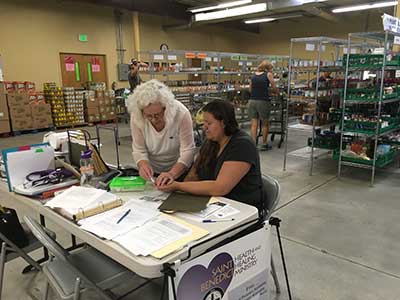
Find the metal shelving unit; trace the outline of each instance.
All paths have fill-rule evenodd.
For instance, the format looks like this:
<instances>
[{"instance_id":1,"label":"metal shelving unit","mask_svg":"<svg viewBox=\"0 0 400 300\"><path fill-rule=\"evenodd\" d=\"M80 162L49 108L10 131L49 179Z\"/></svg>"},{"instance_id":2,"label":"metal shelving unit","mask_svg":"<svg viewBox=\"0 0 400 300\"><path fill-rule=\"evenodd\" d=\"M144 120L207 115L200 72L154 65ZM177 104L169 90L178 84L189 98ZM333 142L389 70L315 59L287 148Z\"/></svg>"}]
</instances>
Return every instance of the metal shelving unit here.
<instances>
[{"instance_id":1,"label":"metal shelving unit","mask_svg":"<svg viewBox=\"0 0 400 300\"><path fill-rule=\"evenodd\" d=\"M389 31L382 32L350 33L348 37L348 48L350 50L355 40L362 40L368 47L375 48L383 48L382 57L382 62L377 65L356 66L356 67L350 65L350 53L347 54L346 67L346 76L342 109L341 127L341 140L339 152L338 177L341 177L342 166L347 166L371 170L371 187L374 183L377 166L377 161L379 160L377 151L379 138L389 134L394 131L400 130L400 124L386 130L382 130L382 113L386 105L392 105L396 102L398 106L397 113L399 113L400 93L394 98L390 99L386 99L384 95L385 82L388 71L393 71L400 70L400 66L387 65L389 53L393 46L395 37L400 35ZM374 72L376 76L376 84L379 88L379 98L367 101L365 100L348 99L349 83L349 76L354 74L361 78L364 71ZM343 154L343 147L346 145L344 139L349 135L354 137L363 136L367 139L372 139L373 143L373 152L371 160L364 163L356 162ZM363 107L367 107L376 113L375 131L346 130L345 127L346 108L351 107L359 110ZM384 164L392 162L389 158ZM394 154L391 158L395 158Z\"/></svg>"},{"instance_id":2,"label":"metal shelving unit","mask_svg":"<svg viewBox=\"0 0 400 300\"><path fill-rule=\"evenodd\" d=\"M340 60L340 49L347 45L347 40L342 39L323 37L318 37L296 38L291 39L290 51L289 68L287 112L291 104L302 103L308 103L314 106L312 117L312 141L310 155L309 155L311 162L309 175L312 175L314 164L314 159L319 156L319 153L315 154L315 150L314 143L316 135L318 109L318 105L322 100L319 95L320 87L320 76L322 72L343 72L344 70L343 65L323 65L322 53L326 47L334 47L334 64L337 64ZM298 74L308 74L308 82L312 73L316 75L316 79L313 96L297 99L292 94L292 81L297 79ZM313 60L313 66L294 66L294 48L294 44L312 45L316 53L316 60ZM286 172L288 151L289 121L289 113L287 113L284 157L283 170ZM323 124L325 126L332 124ZM330 98L328 101L332 101Z\"/></svg>"},{"instance_id":3,"label":"metal shelving unit","mask_svg":"<svg viewBox=\"0 0 400 300\"><path fill-rule=\"evenodd\" d=\"M234 102L237 110L238 122L243 123L248 122L246 103L248 99L249 80L259 63L264 60L270 60L275 66L277 73L281 74L287 70L287 66L288 56L276 56L239 53L186 50L171 50L165 51L153 50L139 53L142 61L148 62L149 66L148 70L139 72L143 76L149 76L150 79L156 78L167 83L179 101L182 101L195 114L202 104L216 99L229 100ZM198 85L190 85L196 81Z\"/></svg>"}]
</instances>

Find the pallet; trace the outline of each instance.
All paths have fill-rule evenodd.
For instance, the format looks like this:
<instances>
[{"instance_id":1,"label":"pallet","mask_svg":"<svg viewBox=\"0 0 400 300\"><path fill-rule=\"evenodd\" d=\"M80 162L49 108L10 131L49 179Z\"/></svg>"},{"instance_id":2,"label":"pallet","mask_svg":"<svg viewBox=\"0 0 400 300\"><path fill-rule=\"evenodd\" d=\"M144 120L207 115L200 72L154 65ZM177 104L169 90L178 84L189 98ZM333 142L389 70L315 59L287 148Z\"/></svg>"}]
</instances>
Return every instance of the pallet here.
<instances>
[{"instance_id":1,"label":"pallet","mask_svg":"<svg viewBox=\"0 0 400 300\"><path fill-rule=\"evenodd\" d=\"M108 120L104 120L88 123L88 126L105 125L108 124L114 124L118 123L118 119L116 118Z\"/></svg>"},{"instance_id":2,"label":"pallet","mask_svg":"<svg viewBox=\"0 0 400 300\"><path fill-rule=\"evenodd\" d=\"M55 129L56 128L52 126L52 127L41 128L37 129L21 130L13 131L12 134L14 136L18 136L26 134L34 134L47 131L54 131Z\"/></svg>"},{"instance_id":3,"label":"pallet","mask_svg":"<svg viewBox=\"0 0 400 300\"><path fill-rule=\"evenodd\" d=\"M58 130L61 129L72 129L82 127L88 126L89 123L81 123L79 124L70 124L62 126L58 126L54 127Z\"/></svg>"},{"instance_id":4,"label":"pallet","mask_svg":"<svg viewBox=\"0 0 400 300\"><path fill-rule=\"evenodd\" d=\"M12 137L12 132L7 132L3 133L0 133L0 138L7 138Z\"/></svg>"}]
</instances>

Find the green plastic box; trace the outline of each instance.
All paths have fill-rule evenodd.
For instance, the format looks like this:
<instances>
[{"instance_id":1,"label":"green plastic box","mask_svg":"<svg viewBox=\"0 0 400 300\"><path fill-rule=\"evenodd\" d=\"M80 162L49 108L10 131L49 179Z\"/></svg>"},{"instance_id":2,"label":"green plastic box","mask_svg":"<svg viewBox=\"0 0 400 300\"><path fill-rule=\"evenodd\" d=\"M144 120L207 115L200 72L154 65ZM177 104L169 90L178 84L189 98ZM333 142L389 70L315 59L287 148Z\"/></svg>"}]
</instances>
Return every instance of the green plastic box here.
<instances>
[{"instance_id":1,"label":"green plastic box","mask_svg":"<svg viewBox=\"0 0 400 300\"><path fill-rule=\"evenodd\" d=\"M142 191L145 189L146 185L146 180L139 176L129 176L125 177L114 177L110 183L110 191L113 192L121 192L138 191Z\"/></svg>"}]
</instances>

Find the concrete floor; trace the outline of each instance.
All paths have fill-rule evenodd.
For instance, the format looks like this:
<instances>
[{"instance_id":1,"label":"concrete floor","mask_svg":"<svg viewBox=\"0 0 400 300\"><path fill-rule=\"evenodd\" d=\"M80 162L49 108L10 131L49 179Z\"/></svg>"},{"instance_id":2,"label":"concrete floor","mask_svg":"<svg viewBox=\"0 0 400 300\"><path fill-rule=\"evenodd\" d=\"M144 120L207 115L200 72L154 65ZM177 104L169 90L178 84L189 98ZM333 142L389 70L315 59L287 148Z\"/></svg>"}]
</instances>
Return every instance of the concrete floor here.
<instances>
[{"instance_id":1,"label":"concrete floor","mask_svg":"<svg viewBox=\"0 0 400 300\"><path fill-rule=\"evenodd\" d=\"M276 214L282 221L280 230L282 235L293 299L300 300L322 299L327 300L355 300L400 299L400 223L398 219L400 212L400 190L398 169L394 168L378 172L375 187L369 187L369 172L365 170L345 168L341 180L336 177L337 164L327 156L316 160L313 176L309 176L309 160L289 158L286 172L282 171L283 150L275 147L272 151L261 152L262 172L276 177L282 186L281 198ZM34 272L26 275L19 273L26 263L19 259L6 265L3 299L12 299L25 300L33 298L39 299L43 284L42 275ZM272 287L271 299L288 299L281 263L277 239L273 238L273 253L281 285L282 293L278 296ZM132 163L128 125L122 124L120 128L121 144L120 149L122 165ZM4 139L0 139L0 149L18 145L40 142L43 134L34 134ZM155 281L136 293L130 295L123 299L159 299L160 281ZM114 147L111 134L105 131L101 134L103 141L102 154L108 163L116 164ZM307 132L292 130L288 145L289 151L302 147L306 142ZM65 247L69 244L69 236L53 224L48 224L49 228L56 231L58 238ZM20 216L31 213L16 205ZM93 295L88 295L83 299L98 299ZM129 283L120 290L125 290L133 284ZM36 252L35 256L40 257L41 252ZM134 279L136 285L141 280ZM93 128L88 129L94 132Z\"/></svg>"}]
</instances>

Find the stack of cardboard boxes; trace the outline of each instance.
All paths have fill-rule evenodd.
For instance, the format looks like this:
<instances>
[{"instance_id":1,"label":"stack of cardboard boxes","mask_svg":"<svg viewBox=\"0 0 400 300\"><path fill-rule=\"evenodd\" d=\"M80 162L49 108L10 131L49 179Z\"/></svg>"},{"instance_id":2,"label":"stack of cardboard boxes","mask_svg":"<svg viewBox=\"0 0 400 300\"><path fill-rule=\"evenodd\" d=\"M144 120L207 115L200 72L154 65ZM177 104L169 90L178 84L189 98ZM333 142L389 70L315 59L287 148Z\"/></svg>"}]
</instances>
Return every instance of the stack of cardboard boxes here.
<instances>
[{"instance_id":1,"label":"stack of cardboard boxes","mask_svg":"<svg viewBox=\"0 0 400 300\"><path fill-rule=\"evenodd\" d=\"M45 128L52 126L51 110L49 105L45 103L44 97L43 93L34 92L34 84L30 82L0 82L0 133L15 131L27 130Z\"/></svg>"},{"instance_id":2,"label":"stack of cardboard boxes","mask_svg":"<svg viewBox=\"0 0 400 300\"><path fill-rule=\"evenodd\" d=\"M42 93L36 93L34 94L30 94L31 96L31 101L30 103L32 115L32 125L34 129L47 128L52 127L53 125L52 114L51 109L51 105L45 102L44 94Z\"/></svg>"},{"instance_id":3,"label":"stack of cardboard boxes","mask_svg":"<svg viewBox=\"0 0 400 300\"><path fill-rule=\"evenodd\" d=\"M0 91L0 133L7 133L11 131L10 126L9 115L7 101L7 97L5 93L4 94L4 89ZM1 86L1 82L0 84Z\"/></svg>"},{"instance_id":4,"label":"stack of cardboard boxes","mask_svg":"<svg viewBox=\"0 0 400 300\"><path fill-rule=\"evenodd\" d=\"M95 90L88 90L86 95L87 95L86 101L87 111L86 118L89 123L95 122L102 121L114 120L116 116L115 111L116 110L115 103L115 96L113 91Z\"/></svg>"}]
</instances>

